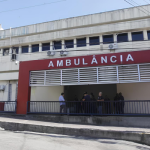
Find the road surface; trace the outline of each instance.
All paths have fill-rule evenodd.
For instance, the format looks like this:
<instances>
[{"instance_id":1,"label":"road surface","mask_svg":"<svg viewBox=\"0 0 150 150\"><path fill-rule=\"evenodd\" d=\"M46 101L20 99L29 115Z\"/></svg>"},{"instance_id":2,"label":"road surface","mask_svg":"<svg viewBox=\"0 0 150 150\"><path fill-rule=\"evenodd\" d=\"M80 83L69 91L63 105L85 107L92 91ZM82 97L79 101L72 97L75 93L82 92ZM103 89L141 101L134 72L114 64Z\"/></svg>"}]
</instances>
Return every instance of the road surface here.
<instances>
[{"instance_id":1,"label":"road surface","mask_svg":"<svg viewBox=\"0 0 150 150\"><path fill-rule=\"evenodd\" d=\"M138 144L131 142L115 140L107 139L97 139L93 138L77 137L60 135L50 134L45 134L29 132L13 132L7 131L0 129L0 150L150 150L150 147L145 145Z\"/></svg>"}]
</instances>

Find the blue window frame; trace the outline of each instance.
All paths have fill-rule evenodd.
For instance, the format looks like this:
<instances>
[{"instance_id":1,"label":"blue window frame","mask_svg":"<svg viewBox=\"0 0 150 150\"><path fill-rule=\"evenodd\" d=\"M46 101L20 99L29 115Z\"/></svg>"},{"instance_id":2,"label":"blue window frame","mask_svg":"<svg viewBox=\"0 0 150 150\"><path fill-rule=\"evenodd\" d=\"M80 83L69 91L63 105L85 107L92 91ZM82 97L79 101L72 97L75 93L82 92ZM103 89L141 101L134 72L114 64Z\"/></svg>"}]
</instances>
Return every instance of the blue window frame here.
<instances>
[{"instance_id":1,"label":"blue window frame","mask_svg":"<svg viewBox=\"0 0 150 150\"><path fill-rule=\"evenodd\" d=\"M37 45L32 45L32 52L39 52L39 44L35 44Z\"/></svg>"},{"instance_id":2,"label":"blue window frame","mask_svg":"<svg viewBox=\"0 0 150 150\"><path fill-rule=\"evenodd\" d=\"M15 47L16 51L16 54L20 53L19 52L19 47Z\"/></svg>"},{"instance_id":3,"label":"blue window frame","mask_svg":"<svg viewBox=\"0 0 150 150\"><path fill-rule=\"evenodd\" d=\"M68 48L74 48L74 41L72 40L65 40L65 46L66 50Z\"/></svg>"},{"instance_id":4,"label":"blue window frame","mask_svg":"<svg viewBox=\"0 0 150 150\"><path fill-rule=\"evenodd\" d=\"M99 45L100 44L99 40L99 36L95 37L90 37L89 40L89 45Z\"/></svg>"},{"instance_id":5,"label":"blue window frame","mask_svg":"<svg viewBox=\"0 0 150 150\"><path fill-rule=\"evenodd\" d=\"M148 40L150 40L150 31L147 32L148 36Z\"/></svg>"},{"instance_id":6,"label":"blue window frame","mask_svg":"<svg viewBox=\"0 0 150 150\"><path fill-rule=\"evenodd\" d=\"M113 35L103 35L103 43L106 44L110 43L114 43L114 40Z\"/></svg>"},{"instance_id":7,"label":"blue window frame","mask_svg":"<svg viewBox=\"0 0 150 150\"><path fill-rule=\"evenodd\" d=\"M54 41L54 50L61 49L62 49L62 46L61 41Z\"/></svg>"},{"instance_id":8,"label":"blue window frame","mask_svg":"<svg viewBox=\"0 0 150 150\"><path fill-rule=\"evenodd\" d=\"M132 41L143 41L144 39L142 30L141 32L132 32Z\"/></svg>"},{"instance_id":9,"label":"blue window frame","mask_svg":"<svg viewBox=\"0 0 150 150\"><path fill-rule=\"evenodd\" d=\"M28 51L29 47L27 46L23 46L22 49L22 53L28 53Z\"/></svg>"},{"instance_id":10,"label":"blue window frame","mask_svg":"<svg viewBox=\"0 0 150 150\"><path fill-rule=\"evenodd\" d=\"M77 39L77 47L85 47L86 45L86 38L80 38L82 39Z\"/></svg>"},{"instance_id":11,"label":"blue window frame","mask_svg":"<svg viewBox=\"0 0 150 150\"><path fill-rule=\"evenodd\" d=\"M50 50L50 43L43 43L42 46L42 51L46 51Z\"/></svg>"},{"instance_id":12,"label":"blue window frame","mask_svg":"<svg viewBox=\"0 0 150 150\"><path fill-rule=\"evenodd\" d=\"M123 34L118 34L117 36L117 40L118 44L120 42L128 42L128 34L126 33L121 33Z\"/></svg>"}]
</instances>

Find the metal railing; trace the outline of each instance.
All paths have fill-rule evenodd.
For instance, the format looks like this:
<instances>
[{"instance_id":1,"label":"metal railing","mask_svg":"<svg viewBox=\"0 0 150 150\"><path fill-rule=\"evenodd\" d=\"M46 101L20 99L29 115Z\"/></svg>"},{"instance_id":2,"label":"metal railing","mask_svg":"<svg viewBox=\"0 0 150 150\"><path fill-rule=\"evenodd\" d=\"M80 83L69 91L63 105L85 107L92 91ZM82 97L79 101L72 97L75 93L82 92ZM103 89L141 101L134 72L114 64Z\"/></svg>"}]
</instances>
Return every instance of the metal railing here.
<instances>
[{"instance_id":1,"label":"metal railing","mask_svg":"<svg viewBox=\"0 0 150 150\"><path fill-rule=\"evenodd\" d=\"M144 100L138 101L140 100L135 100L137 101L116 101L118 102L110 101L99 102L95 101L85 102L77 101L79 102L71 101L64 102L54 101L31 101L27 102L27 113L30 114L54 114L81 115L109 115L150 115L150 101Z\"/></svg>"},{"instance_id":2,"label":"metal railing","mask_svg":"<svg viewBox=\"0 0 150 150\"><path fill-rule=\"evenodd\" d=\"M17 103L17 101L0 101L0 113L16 113Z\"/></svg>"}]
</instances>

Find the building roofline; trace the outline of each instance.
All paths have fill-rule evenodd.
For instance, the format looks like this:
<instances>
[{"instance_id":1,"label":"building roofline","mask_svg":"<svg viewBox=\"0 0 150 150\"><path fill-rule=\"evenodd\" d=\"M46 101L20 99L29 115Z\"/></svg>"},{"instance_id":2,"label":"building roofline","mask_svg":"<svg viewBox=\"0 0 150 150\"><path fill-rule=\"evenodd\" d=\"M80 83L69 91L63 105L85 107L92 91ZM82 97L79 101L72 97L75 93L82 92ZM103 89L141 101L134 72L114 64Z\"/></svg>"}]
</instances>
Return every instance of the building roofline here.
<instances>
[{"instance_id":1,"label":"building roofline","mask_svg":"<svg viewBox=\"0 0 150 150\"><path fill-rule=\"evenodd\" d=\"M66 18L55 20L49 21L38 23L27 25L16 27L10 28L13 29L23 27L25 27L39 24L47 23L51 22L60 21L66 19L71 19L81 17L93 15L105 13L118 11L121 10L129 9L141 7L146 6L150 6L150 4L146 4L148 5L143 5L139 6L131 7L119 9L109 11L96 13L84 15L73 17ZM7 29L3 29L3 31L7 30L11 30L8 28Z\"/></svg>"}]
</instances>

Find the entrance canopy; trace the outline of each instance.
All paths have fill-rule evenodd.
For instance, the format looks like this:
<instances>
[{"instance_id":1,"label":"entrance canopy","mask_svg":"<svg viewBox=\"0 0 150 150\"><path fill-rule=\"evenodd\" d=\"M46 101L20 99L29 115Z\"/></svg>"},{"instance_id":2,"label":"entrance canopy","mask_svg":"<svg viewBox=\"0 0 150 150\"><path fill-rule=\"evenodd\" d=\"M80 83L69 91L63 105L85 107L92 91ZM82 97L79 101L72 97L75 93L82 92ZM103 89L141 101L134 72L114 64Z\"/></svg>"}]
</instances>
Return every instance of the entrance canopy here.
<instances>
[{"instance_id":1,"label":"entrance canopy","mask_svg":"<svg viewBox=\"0 0 150 150\"><path fill-rule=\"evenodd\" d=\"M18 89L17 108L17 114L26 114L27 110L27 102L30 101L30 96L31 86L42 86L65 85L72 85L95 84L118 83L141 82L146 82L150 81L150 63L150 50L143 51L137 51L117 53L102 54L85 56L69 57L57 58L53 59L37 60L32 61L20 62L19 73Z\"/></svg>"},{"instance_id":2,"label":"entrance canopy","mask_svg":"<svg viewBox=\"0 0 150 150\"><path fill-rule=\"evenodd\" d=\"M112 66L92 67L81 68L67 69L49 70L35 71L31 71L30 74L30 86L47 86L66 85L75 85L94 84L106 84L123 83L146 82L150 82L150 64L136 64L132 65L126 65Z\"/></svg>"}]
</instances>

